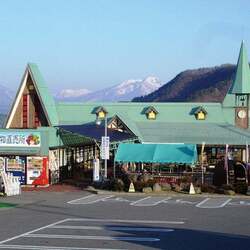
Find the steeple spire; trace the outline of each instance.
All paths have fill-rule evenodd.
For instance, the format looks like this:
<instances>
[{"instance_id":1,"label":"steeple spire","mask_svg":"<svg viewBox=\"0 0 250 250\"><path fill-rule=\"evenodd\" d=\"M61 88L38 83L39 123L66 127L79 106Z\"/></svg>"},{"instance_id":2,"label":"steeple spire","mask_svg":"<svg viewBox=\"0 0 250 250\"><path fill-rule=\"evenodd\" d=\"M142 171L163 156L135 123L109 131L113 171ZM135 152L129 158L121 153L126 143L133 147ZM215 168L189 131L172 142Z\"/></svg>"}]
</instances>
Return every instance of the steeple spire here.
<instances>
[{"instance_id":1,"label":"steeple spire","mask_svg":"<svg viewBox=\"0 0 250 250\"><path fill-rule=\"evenodd\" d=\"M240 51L239 57L238 59L236 73L234 81L230 90L229 93L234 94L250 94L250 72L248 60L247 55L247 51L244 44L244 41L242 41Z\"/></svg>"}]
</instances>

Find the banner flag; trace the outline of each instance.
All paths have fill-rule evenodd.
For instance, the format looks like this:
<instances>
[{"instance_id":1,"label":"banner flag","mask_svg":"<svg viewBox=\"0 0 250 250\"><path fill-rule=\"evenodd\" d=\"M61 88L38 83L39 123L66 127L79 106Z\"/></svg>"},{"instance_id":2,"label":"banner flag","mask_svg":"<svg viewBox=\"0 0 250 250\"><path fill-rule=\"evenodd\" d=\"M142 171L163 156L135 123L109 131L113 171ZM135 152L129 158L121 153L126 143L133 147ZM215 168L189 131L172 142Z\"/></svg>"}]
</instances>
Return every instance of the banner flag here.
<instances>
[{"instance_id":1,"label":"banner flag","mask_svg":"<svg viewBox=\"0 0 250 250\"><path fill-rule=\"evenodd\" d=\"M225 156L224 165L225 170L229 169L228 168L228 150L229 146L230 145L226 144Z\"/></svg>"},{"instance_id":2,"label":"banner flag","mask_svg":"<svg viewBox=\"0 0 250 250\"><path fill-rule=\"evenodd\" d=\"M229 184L228 175L228 150L229 146L230 145L226 144L225 155L224 164L224 168L226 171L226 180L227 184Z\"/></svg>"}]
</instances>

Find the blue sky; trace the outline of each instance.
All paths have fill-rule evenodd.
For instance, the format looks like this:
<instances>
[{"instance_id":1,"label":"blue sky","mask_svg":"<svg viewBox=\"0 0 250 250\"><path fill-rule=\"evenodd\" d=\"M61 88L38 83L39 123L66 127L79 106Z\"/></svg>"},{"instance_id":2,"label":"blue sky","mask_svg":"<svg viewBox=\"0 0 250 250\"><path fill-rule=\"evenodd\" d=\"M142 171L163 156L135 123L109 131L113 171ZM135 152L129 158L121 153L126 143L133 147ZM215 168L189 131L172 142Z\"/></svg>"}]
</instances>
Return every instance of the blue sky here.
<instances>
[{"instance_id":1,"label":"blue sky","mask_svg":"<svg viewBox=\"0 0 250 250\"><path fill-rule=\"evenodd\" d=\"M117 84L124 80L133 78L137 79L152 75L158 76L163 82L167 82L182 70L228 63L236 63L241 40L245 40L246 46L250 52L250 1L246 0L199 0L177 0L173 1L161 0L44 0L15 0L0 1L0 84L15 89L19 84L27 62L34 62L38 64L47 82L52 90L59 90L63 88L87 88L93 90Z\"/></svg>"}]
</instances>

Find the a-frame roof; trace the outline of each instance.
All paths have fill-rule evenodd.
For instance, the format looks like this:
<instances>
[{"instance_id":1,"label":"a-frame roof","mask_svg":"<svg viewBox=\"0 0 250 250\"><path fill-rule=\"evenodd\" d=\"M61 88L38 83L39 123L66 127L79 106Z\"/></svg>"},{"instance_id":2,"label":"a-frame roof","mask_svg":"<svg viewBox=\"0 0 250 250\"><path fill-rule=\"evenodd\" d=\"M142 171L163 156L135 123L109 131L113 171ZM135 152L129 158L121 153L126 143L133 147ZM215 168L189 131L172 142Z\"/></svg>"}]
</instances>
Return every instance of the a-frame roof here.
<instances>
[{"instance_id":1,"label":"a-frame roof","mask_svg":"<svg viewBox=\"0 0 250 250\"><path fill-rule=\"evenodd\" d=\"M36 88L37 88L37 92L39 96L41 102L45 109L44 109L47 114L49 121L50 122L52 126L54 126L58 124L58 117L55 103L54 99L49 90L41 73L37 65L33 63L29 63L28 66L29 72L30 70L31 76L32 78Z\"/></svg>"},{"instance_id":2,"label":"a-frame roof","mask_svg":"<svg viewBox=\"0 0 250 250\"><path fill-rule=\"evenodd\" d=\"M243 41L242 42L240 52L237 64L237 68L235 78L231 88L229 91L230 94L250 94L250 72L247 54L247 51Z\"/></svg>"},{"instance_id":3,"label":"a-frame roof","mask_svg":"<svg viewBox=\"0 0 250 250\"><path fill-rule=\"evenodd\" d=\"M58 118L55 101L54 101L53 97L50 93L50 92L40 71L37 65L33 63L28 63L21 83L18 90L12 106L10 111L6 120L6 127L8 128L10 124L11 118L12 120L12 115L15 111L15 107L19 99L18 97L19 97L22 91L24 85L26 84L27 77L29 74L31 78L40 101L50 126L56 126L58 123Z\"/></svg>"}]
</instances>

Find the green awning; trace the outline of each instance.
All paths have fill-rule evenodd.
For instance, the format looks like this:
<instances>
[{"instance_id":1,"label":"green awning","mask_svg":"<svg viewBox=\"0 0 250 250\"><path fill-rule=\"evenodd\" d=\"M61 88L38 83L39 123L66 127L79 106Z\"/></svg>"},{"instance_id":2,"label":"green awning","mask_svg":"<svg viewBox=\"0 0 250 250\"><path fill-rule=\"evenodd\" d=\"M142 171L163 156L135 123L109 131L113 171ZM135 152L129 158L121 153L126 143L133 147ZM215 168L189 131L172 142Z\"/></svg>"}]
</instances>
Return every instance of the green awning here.
<instances>
[{"instance_id":1,"label":"green awning","mask_svg":"<svg viewBox=\"0 0 250 250\"><path fill-rule=\"evenodd\" d=\"M197 152L196 145L192 144L136 144L120 143L115 158L115 162L133 162L156 163L179 163L194 164L197 160Z\"/></svg>"}]
</instances>

